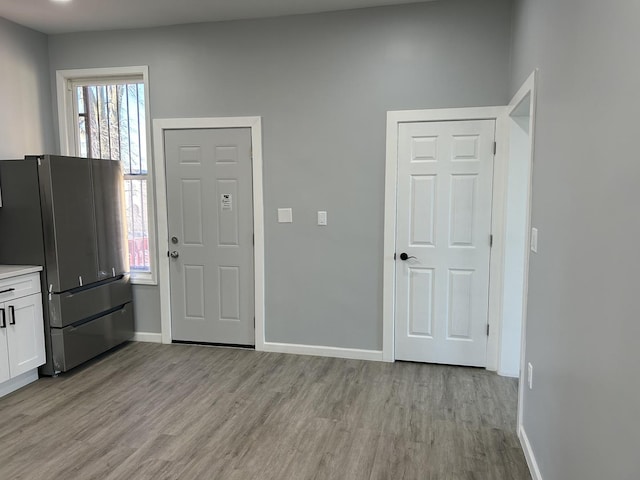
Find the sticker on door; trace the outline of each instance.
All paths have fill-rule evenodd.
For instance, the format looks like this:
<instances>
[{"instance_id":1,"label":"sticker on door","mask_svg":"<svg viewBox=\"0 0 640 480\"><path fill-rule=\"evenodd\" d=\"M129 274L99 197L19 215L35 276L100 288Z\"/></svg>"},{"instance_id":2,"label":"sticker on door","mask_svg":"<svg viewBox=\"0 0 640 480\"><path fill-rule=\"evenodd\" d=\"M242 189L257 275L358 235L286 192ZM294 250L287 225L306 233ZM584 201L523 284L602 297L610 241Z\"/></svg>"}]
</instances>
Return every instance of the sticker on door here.
<instances>
[{"instance_id":1,"label":"sticker on door","mask_svg":"<svg viewBox=\"0 0 640 480\"><path fill-rule=\"evenodd\" d=\"M222 211L232 211L233 209L233 198L231 194L221 194L221 207Z\"/></svg>"}]
</instances>

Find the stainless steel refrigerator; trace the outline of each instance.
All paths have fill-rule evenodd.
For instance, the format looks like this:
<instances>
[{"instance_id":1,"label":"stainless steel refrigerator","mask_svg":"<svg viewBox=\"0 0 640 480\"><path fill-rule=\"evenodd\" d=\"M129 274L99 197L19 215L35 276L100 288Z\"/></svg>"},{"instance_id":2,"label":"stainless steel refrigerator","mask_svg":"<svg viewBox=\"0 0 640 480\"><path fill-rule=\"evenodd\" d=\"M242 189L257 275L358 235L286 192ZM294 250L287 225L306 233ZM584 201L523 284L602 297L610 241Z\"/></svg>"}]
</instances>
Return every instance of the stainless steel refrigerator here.
<instances>
[{"instance_id":1,"label":"stainless steel refrigerator","mask_svg":"<svg viewBox=\"0 0 640 480\"><path fill-rule=\"evenodd\" d=\"M47 362L41 369L41 374L52 375L66 371L132 338L134 323L124 211L123 178L119 161L45 155L17 160L0 160L0 264L43 265L42 284Z\"/></svg>"}]
</instances>

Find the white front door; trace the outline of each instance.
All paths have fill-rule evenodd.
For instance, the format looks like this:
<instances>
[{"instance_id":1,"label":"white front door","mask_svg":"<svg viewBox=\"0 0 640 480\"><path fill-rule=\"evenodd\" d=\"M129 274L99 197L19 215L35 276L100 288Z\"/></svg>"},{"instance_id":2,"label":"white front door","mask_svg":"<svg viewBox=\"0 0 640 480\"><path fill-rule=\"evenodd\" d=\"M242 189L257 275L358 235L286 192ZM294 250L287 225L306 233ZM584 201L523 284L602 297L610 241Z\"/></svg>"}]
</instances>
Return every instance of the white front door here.
<instances>
[{"instance_id":1,"label":"white front door","mask_svg":"<svg viewBox=\"0 0 640 480\"><path fill-rule=\"evenodd\" d=\"M179 341L244 345L254 345L253 204L252 191L251 128L165 130L165 136L170 264L172 339Z\"/></svg>"},{"instance_id":2,"label":"white front door","mask_svg":"<svg viewBox=\"0 0 640 480\"><path fill-rule=\"evenodd\" d=\"M402 360L459 365L486 366L492 190L495 128L495 120L400 123L398 134L398 181L397 190L395 358Z\"/></svg>"}]
</instances>

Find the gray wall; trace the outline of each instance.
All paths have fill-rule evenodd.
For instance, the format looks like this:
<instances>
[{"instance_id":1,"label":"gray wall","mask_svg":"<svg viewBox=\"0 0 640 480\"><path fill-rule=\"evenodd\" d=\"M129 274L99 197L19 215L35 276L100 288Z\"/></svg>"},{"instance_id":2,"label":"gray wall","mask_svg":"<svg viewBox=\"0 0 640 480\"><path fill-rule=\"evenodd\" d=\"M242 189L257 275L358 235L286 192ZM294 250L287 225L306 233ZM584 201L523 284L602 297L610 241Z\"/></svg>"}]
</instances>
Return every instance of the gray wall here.
<instances>
[{"instance_id":1,"label":"gray wall","mask_svg":"<svg viewBox=\"0 0 640 480\"><path fill-rule=\"evenodd\" d=\"M150 105L152 118L177 117L262 115L263 119L266 256L266 338L271 341L370 349L382 349L381 316L385 131L386 110L506 104L508 94L511 0L449 0L440 2L253 21L225 22L119 32L59 35L50 38L51 79L57 69L134 65L150 65ZM142 323L146 311L152 314L144 320L145 331L160 331L156 294L146 290L148 304L139 304L138 317ZM293 207L294 224L276 224L277 207ZM328 210L329 227L315 227L316 210Z\"/></svg>"},{"instance_id":2,"label":"gray wall","mask_svg":"<svg viewBox=\"0 0 640 480\"><path fill-rule=\"evenodd\" d=\"M640 310L638 306L640 257L637 250L640 236L640 156L638 152L640 97L640 64L637 59L640 42L640 3L636 0L602 2L598 0L519 0L515 13L513 62L511 92L515 91L535 66L540 68L533 188L533 225L539 228L539 250L531 258L526 357L534 366L534 388L524 396L524 424L545 480L640 479L640 348Z\"/></svg>"},{"instance_id":3,"label":"gray wall","mask_svg":"<svg viewBox=\"0 0 640 480\"><path fill-rule=\"evenodd\" d=\"M51 99L49 75L48 48L47 36L15 24L1 17L0 19L0 159L21 158L26 154L38 154L50 151L54 149Z\"/></svg>"}]
</instances>

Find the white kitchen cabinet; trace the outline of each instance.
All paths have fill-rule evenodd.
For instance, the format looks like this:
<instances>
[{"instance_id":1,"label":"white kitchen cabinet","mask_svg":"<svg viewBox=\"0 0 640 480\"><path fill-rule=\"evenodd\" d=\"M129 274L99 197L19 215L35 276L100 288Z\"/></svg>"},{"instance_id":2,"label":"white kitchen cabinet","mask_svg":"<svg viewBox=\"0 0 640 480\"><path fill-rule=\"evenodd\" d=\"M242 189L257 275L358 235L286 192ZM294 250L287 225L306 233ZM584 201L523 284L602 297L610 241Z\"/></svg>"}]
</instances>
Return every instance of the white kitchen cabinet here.
<instances>
[{"instance_id":1,"label":"white kitchen cabinet","mask_svg":"<svg viewBox=\"0 0 640 480\"><path fill-rule=\"evenodd\" d=\"M45 363L45 352L42 301L40 290L40 280L39 273L19 274L25 271L18 269L15 276L8 276L0 277L0 396L7 394L37 379L37 368Z\"/></svg>"},{"instance_id":2,"label":"white kitchen cabinet","mask_svg":"<svg viewBox=\"0 0 640 480\"><path fill-rule=\"evenodd\" d=\"M0 328L0 384L1 384L7 381L11 378L10 371L8 351L7 331L6 327L4 328ZM0 325L6 325L6 312L3 308L0 312ZM3 304L0 304L0 307L3 307Z\"/></svg>"},{"instance_id":3,"label":"white kitchen cabinet","mask_svg":"<svg viewBox=\"0 0 640 480\"><path fill-rule=\"evenodd\" d=\"M45 362L42 302L40 294L35 294L26 297L20 298L12 302L7 303L7 307L9 319L7 327L8 333L7 339L8 343L9 368L12 377L15 377L40 366Z\"/></svg>"}]
</instances>

